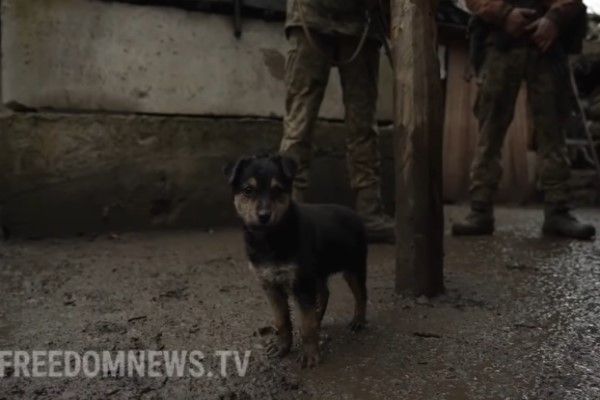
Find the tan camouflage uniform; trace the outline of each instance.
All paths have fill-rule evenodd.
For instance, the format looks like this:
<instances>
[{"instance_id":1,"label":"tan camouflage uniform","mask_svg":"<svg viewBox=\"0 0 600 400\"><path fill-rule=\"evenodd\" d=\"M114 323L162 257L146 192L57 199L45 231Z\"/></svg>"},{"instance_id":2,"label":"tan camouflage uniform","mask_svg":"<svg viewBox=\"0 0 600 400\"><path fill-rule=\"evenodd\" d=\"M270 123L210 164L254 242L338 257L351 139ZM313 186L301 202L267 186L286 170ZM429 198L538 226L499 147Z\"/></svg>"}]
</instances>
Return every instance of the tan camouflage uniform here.
<instances>
[{"instance_id":1,"label":"tan camouflage uniform","mask_svg":"<svg viewBox=\"0 0 600 400\"><path fill-rule=\"evenodd\" d=\"M364 2L359 0L288 0L286 31L291 45L286 66L286 83L287 91L284 133L280 148L281 152L295 158L299 165L295 186L296 193L302 194L309 185L309 168L312 146L312 137L319 110L333 65L331 60L348 60L354 51L365 28L366 14ZM353 62L339 66L348 131L347 142L347 156L352 188L356 190L372 188L379 194L380 179L379 174L380 160L375 112L378 94L379 42L370 36L366 41L362 50ZM308 41L302 28L302 20L299 14L297 1L302 1L306 24L318 49Z\"/></svg>"}]
</instances>

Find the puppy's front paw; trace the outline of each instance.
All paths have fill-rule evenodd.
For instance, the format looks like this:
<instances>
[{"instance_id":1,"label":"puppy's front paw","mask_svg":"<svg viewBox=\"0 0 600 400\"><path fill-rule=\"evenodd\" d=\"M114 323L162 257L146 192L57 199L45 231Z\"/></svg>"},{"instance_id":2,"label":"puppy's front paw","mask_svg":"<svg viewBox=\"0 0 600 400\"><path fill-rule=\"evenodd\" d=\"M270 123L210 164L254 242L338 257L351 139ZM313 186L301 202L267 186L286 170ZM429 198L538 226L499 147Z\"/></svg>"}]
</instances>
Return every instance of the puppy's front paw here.
<instances>
[{"instance_id":1,"label":"puppy's front paw","mask_svg":"<svg viewBox=\"0 0 600 400\"><path fill-rule=\"evenodd\" d=\"M277 338L267 345L267 355L270 357L284 357L290 352L292 344L291 340L284 339L280 338Z\"/></svg>"},{"instance_id":2,"label":"puppy's front paw","mask_svg":"<svg viewBox=\"0 0 600 400\"><path fill-rule=\"evenodd\" d=\"M299 362L302 368L313 368L317 366L320 362L320 356L318 350L308 350L308 352L305 348L299 358Z\"/></svg>"},{"instance_id":3,"label":"puppy's front paw","mask_svg":"<svg viewBox=\"0 0 600 400\"><path fill-rule=\"evenodd\" d=\"M355 318L350 322L349 327L352 332L357 332L363 330L366 326L366 320L363 318Z\"/></svg>"}]
</instances>

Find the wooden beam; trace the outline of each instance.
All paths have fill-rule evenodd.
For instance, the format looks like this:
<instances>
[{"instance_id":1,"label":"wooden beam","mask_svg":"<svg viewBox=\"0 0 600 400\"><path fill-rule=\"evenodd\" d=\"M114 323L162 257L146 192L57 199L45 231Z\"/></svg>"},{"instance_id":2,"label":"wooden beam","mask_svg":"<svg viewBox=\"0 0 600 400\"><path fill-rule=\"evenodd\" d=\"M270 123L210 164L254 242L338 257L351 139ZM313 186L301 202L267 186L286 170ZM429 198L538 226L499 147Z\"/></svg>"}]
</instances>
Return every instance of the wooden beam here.
<instances>
[{"instance_id":1,"label":"wooden beam","mask_svg":"<svg viewBox=\"0 0 600 400\"><path fill-rule=\"evenodd\" d=\"M444 228L442 194L442 142L443 138L442 109L442 95L439 64L437 53L437 33L436 18L437 0L392 0L392 37L395 72L395 132L394 137L396 172L397 257L396 264L396 292L420 296L433 296L443 292L443 242Z\"/></svg>"}]
</instances>

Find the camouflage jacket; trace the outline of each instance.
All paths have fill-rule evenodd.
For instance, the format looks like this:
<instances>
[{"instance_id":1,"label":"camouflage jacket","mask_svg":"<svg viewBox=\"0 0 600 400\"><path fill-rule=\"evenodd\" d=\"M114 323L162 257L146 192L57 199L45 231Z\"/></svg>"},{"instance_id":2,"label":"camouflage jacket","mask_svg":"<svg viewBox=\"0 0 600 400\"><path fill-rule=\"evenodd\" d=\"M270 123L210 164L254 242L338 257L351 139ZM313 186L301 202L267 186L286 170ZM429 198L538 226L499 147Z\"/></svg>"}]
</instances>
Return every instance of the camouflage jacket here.
<instances>
[{"instance_id":1,"label":"camouflage jacket","mask_svg":"<svg viewBox=\"0 0 600 400\"><path fill-rule=\"evenodd\" d=\"M571 20L584 6L581 0L531 0L527 1L519 0L466 0L467 7L471 10L471 12L487 22L497 26L502 26L506 17L514 7L525 3L529 4L533 3L538 5L542 9L546 16L554 21L560 26L566 26Z\"/></svg>"},{"instance_id":2,"label":"camouflage jacket","mask_svg":"<svg viewBox=\"0 0 600 400\"><path fill-rule=\"evenodd\" d=\"M286 29L293 27L297 27L302 25L302 11L307 27L322 33L330 33L345 34L355 36L360 36L364 31L366 23L366 9L365 0L287 0L287 10Z\"/></svg>"}]
</instances>

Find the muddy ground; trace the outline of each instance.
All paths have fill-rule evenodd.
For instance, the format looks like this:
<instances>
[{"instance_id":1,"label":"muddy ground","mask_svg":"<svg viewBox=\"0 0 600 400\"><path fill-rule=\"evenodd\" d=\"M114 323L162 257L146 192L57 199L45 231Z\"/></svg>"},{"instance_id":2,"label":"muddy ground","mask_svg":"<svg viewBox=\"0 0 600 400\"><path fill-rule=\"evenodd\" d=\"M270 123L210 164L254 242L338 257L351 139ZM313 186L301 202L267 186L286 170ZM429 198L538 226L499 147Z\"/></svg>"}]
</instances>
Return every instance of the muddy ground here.
<instances>
[{"instance_id":1,"label":"muddy ground","mask_svg":"<svg viewBox=\"0 0 600 400\"><path fill-rule=\"evenodd\" d=\"M540 210L500 209L498 213L499 232L491 238L446 238L446 294L432 300L403 298L393 293L394 247L383 245L370 248L370 324L368 330L354 335L347 330L352 308L351 294L340 278L333 278L330 307L324 321L322 365L313 370L301 370L294 359L298 351L281 361L266 358L264 347L269 338L262 328L270 323L270 311L258 285L248 270L238 229L226 229L213 232L166 232L134 233L106 236L0 243L0 349L40 349L95 350L144 349L201 350L210 355L216 349L253 350L246 377L180 378L0 378L0 399L418 399L600 399L600 243L542 239L539 234ZM586 210L579 212L600 227L600 211ZM447 211L449 221L465 212L451 207ZM207 367L217 369L216 359L206 360Z\"/></svg>"}]
</instances>

